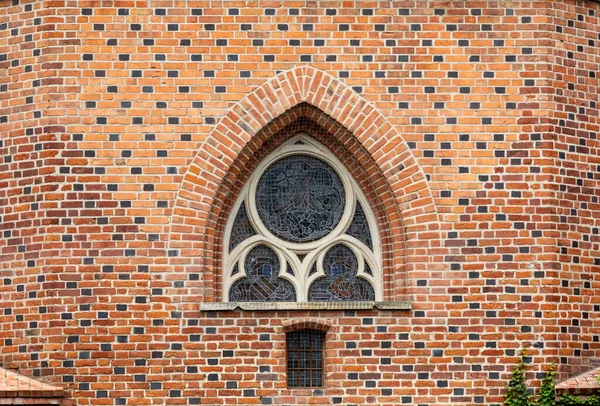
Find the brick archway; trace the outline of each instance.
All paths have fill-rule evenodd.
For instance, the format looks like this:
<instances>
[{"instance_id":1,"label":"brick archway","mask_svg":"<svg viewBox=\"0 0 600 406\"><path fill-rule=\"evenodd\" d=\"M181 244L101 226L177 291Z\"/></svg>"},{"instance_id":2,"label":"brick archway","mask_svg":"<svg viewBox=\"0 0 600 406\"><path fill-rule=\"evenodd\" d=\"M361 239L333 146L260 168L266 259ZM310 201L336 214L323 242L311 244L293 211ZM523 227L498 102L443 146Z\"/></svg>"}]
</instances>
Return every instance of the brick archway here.
<instances>
[{"instance_id":1,"label":"brick archway","mask_svg":"<svg viewBox=\"0 0 600 406\"><path fill-rule=\"evenodd\" d=\"M410 291L410 274L424 272L434 259L434 252L441 244L437 211L424 174L406 144L389 121L370 104L344 83L322 71L304 66L282 72L259 87L230 109L203 144L186 172L174 205L169 240L171 271L165 275L165 280L174 282L168 292L192 310L199 301L218 301L218 262L219 220L224 202L234 184L224 182L228 177L238 181L240 156L250 156L261 147L251 148L257 134L264 138L282 128L294 118L285 115L311 114L317 123L325 128L340 127L345 131L329 130L331 136L336 137L345 132L362 150L351 152L356 160L366 153L377 169L377 182L385 184L384 190L389 191L389 199L384 204L391 238L389 256L391 262L388 273L386 300L402 300ZM341 145L350 144L349 140L338 140Z\"/></svg>"}]
</instances>

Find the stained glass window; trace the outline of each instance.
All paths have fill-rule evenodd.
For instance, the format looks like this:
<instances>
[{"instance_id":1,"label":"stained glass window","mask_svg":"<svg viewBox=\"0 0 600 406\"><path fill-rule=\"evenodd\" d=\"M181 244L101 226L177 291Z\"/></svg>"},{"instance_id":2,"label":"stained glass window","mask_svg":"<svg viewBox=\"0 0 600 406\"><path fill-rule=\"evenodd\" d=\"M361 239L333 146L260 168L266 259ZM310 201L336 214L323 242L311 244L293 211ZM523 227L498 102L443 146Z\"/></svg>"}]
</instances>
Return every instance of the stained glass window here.
<instances>
[{"instance_id":1,"label":"stained glass window","mask_svg":"<svg viewBox=\"0 0 600 406\"><path fill-rule=\"evenodd\" d=\"M361 205L357 202L353 219L346 233L356 238L372 249L372 245L371 232L369 228L368 222Z\"/></svg>"},{"instance_id":2,"label":"stained glass window","mask_svg":"<svg viewBox=\"0 0 600 406\"><path fill-rule=\"evenodd\" d=\"M287 380L289 388L300 388L323 387L324 364L323 359L325 334L317 330L306 329L287 333L286 338L287 362Z\"/></svg>"},{"instance_id":3,"label":"stained glass window","mask_svg":"<svg viewBox=\"0 0 600 406\"><path fill-rule=\"evenodd\" d=\"M280 262L276 253L270 248L264 245L260 245L253 248L248 254L244 262L244 268L246 273L246 277L238 280L230 288L229 296L231 301L242 302L254 301L261 302L268 301L279 302L296 300L296 294L293 285L288 281L279 277L280 269Z\"/></svg>"},{"instance_id":4,"label":"stained glass window","mask_svg":"<svg viewBox=\"0 0 600 406\"><path fill-rule=\"evenodd\" d=\"M234 207L240 208L227 219L222 255L223 271L223 300L232 302L327 301L366 301L383 300L383 290L381 284L381 247L374 214L359 186L342 162L325 147L307 135L301 134L290 139L266 157L241 190Z\"/></svg>"},{"instance_id":5,"label":"stained glass window","mask_svg":"<svg viewBox=\"0 0 600 406\"><path fill-rule=\"evenodd\" d=\"M239 209L230 234L229 251L233 250L239 244L246 239L256 234L254 229L251 224L246 212L245 204L242 204Z\"/></svg>"},{"instance_id":6,"label":"stained glass window","mask_svg":"<svg viewBox=\"0 0 600 406\"><path fill-rule=\"evenodd\" d=\"M358 267L358 261L355 255L350 248L340 244L333 247L326 253L324 259L325 277L316 280L309 289L309 301L371 301L375 300L375 295L374 290L370 283L364 279L357 277Z\"/></svg>"},{"instance_id":7,"label":"stained glass window","mask_svg":"<svg viewBox=\"0 0 600 406\"><path fill-rule=\"evenodd\" d=\"M317 240L328 234L336 227L343 215L345 203L345 196L344 187L341 180L333 168L321 160L307 155L291 155L277 161L268 167L258 182L256 193L256 203L259 216L268 230L275 235L285 240L298 243Z\"/></svg>"}]
</instances>

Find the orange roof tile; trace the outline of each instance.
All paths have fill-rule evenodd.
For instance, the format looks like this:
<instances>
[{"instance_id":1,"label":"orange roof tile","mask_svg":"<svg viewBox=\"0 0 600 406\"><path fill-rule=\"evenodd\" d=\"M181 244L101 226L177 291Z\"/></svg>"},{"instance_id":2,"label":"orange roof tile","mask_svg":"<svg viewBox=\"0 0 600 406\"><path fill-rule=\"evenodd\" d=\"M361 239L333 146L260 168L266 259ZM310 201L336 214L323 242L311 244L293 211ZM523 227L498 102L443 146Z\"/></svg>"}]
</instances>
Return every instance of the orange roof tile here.
<instances>
[{"instance_id":1,"label":"orange roof tile","mask_svg":"<svg viewBox=\"0 0 600 406\"><path fill-rule=\"evenodd\" d=\"M556 389L561 392L566 391L572 393L590 393L600 389L600 385L595 377L600 377L600 367L594 369L579 375L570 378L556 385Z\"/></svg>"},{"instance_id":2,"label":"orange roof tile","mask_svg":"<svg viewBox=\"0 0 600 406\"><path fill-rule=\"evenodd\" d=\"M41 382L35 380L8 370L0 368L0 398L20 397L29 398L54 398L63 396L63 389L59 387L54 386Z\"/></svg>"}]
</instances>

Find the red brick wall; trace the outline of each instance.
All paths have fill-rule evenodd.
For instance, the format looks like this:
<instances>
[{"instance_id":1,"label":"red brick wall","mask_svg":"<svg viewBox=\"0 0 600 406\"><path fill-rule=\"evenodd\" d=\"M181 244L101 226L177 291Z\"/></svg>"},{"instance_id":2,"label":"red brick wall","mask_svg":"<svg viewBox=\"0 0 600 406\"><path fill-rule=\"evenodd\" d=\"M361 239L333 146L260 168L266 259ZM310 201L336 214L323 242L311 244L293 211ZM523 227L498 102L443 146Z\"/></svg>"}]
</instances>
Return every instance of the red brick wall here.
<instances>
[{"instance_id":1,"label":"red brick wall","mask_svg":"<svg viewBox=\"0 0 600 406\"><path fill-rule=\"evenodd\" d=\"M600 238L598 123L599 4L592 1L531 1L269 2L0 1L0 334L0 364L66 387L73 404L194 404L196 398L207 404L301 404L305 403L450 405L498 404L520 348L527 346L540 371L556 360L563 376L586 369L591 358L599 356ZM251 312L197 313L197 303L220 298L219 247L224 217L247 173L284 133L281 125L302 117L315 124L364 187L376 211L386 246L386 299L412 299L413 311ZM327 325L327 388L313 399L308 392L285 389L284 332L290 321L307 317Z\"/></svg>"},{"instance_id":2,"label":"red brick wall","mask_svg":"<svg viewBox=\"0 0 600 406\"><path fill-rule=\"evenodd\" d=\"M598 16L585 4L577 4L578 8L558 3L554 5L552 42L551 54L554 60L550 77L553 89L551 102L554 109L554 118L551 122L555 134L553 158L556 162L555 183L557 200L556 225L558 234L559 265L554 276L559 282L560 309L563 315L558 323L561 363L568 364L576 371L587 370L586 359L598 355L594 350L598 342L598 314L600 303L595 298L600 280L600 206L599 202L600 152L598 108L598 89L600 70Z\"/></svg>"}]
</instances>

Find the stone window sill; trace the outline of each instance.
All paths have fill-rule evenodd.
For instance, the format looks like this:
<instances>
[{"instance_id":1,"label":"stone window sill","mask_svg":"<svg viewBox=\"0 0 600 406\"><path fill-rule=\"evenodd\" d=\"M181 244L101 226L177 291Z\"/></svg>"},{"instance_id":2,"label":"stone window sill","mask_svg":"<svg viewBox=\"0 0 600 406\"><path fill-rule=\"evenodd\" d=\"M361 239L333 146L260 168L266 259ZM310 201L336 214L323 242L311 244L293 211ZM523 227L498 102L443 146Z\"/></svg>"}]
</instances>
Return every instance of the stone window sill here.
<instances>
[{"instance_id":1,"label":"stone window sill","mask_svg":"<svg viewBox=\"0 0 600 406\"><path fill-rule=\"evenodd\" d=\"M272 311L277 310L294 311L317 310L369 310L373 309L386 310L412 310L412 303L408 301L385 301L381 302L365 301L356 301L354 302L206 302L200 303L200 311L232 311L238 309L248 311Z\"/></svg>"}]
</instances>

